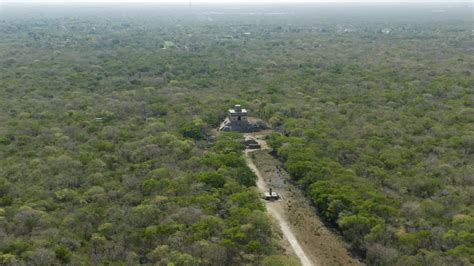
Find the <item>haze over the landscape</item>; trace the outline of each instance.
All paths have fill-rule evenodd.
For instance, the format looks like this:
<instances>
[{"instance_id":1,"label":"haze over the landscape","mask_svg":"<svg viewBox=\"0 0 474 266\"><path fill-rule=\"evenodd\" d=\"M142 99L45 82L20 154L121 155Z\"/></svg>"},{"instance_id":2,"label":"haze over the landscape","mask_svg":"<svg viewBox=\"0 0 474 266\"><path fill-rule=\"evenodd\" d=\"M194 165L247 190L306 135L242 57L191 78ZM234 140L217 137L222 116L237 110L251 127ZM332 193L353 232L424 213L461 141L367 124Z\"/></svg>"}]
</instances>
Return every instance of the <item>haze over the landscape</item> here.
<instances>
[{"instance_id":1,"label":"haze over the landscape","mask_svg":"<svg viewBox=\"0 0 474 266\"><path fill-rule=\"evenodd\" d=\"M248 0L178 0L135 0L137 1L129 0L1 0L0 2L11 3L24 3L22 2L31 3L159 3L181 3L179 4L199 3L234 4L242 4L240 3L250 4L257 3L255 4L268 3L270 4L275 3L284 3L288 4L305 3L458 3L462 2L466 3L473 2L468 0L435 0L437 1L429 0L296 0L292 1L288 0L254 0L256 1Z\"/></svg>"}]
</instances>

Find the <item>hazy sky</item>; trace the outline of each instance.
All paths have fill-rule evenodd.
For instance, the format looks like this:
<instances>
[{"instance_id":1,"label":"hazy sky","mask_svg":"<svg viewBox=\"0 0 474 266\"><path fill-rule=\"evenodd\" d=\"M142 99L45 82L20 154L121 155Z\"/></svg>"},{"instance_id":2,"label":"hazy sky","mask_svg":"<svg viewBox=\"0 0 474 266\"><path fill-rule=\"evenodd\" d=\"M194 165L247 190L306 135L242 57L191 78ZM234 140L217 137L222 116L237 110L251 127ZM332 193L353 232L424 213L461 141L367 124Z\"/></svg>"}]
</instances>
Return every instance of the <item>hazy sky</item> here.
<instances>
[{"instance_id":1,"label":"hazy sky","mask_svg":"<svg viewBox=\"0 0 474 266\"><path fill-rule=\"evenodd\" d=\"M249 0L0 0L0 3L11 3L30 2L63 3L86 2L93 3L97 2L98 3L113 3L117 2L136 3L183 3L187 4L191 1L193 3L293 3L297 2L302 3L316 3L321 2L328 3L332 2L339 3L363 2L378 3L397 3L402 2L406 3L435 2L469 2L473 0L253 0L255 1Z\"/></svg>"}]
</instances>

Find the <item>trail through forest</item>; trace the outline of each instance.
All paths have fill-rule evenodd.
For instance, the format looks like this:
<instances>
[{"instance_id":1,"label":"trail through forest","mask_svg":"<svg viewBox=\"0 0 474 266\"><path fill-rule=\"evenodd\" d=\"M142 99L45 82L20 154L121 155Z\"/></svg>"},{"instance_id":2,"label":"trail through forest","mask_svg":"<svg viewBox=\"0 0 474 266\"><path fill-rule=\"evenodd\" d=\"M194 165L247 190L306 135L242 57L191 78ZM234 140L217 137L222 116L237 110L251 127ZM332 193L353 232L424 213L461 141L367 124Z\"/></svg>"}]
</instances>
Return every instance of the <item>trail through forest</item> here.
<instances>
[{"instance_id":1,"label":"trail through forest","mask_svg":"<svg viewBox=\"0 0 474 266\"><path fill-rule=\"evenodd\" d=\"M358 265L362 263L350 256L344 243L332 232L327 229L322 223L313 208L300 190L288 182L289 177L285 170L280 167L279 162L268 153L269 149L264 139L265 135L251 134L246 134L254 136L261 146L260 150L250 149L245 150L247 166L257 175L257 186L261 193L267 192L270 187L283 198L278 201L265 201L265 203L268 213L275 218L279 225L285 239L289 245L287 248L298 257L303 265Z\"/></svg>"},{"instance_id":2,"label":"trail through forest","mask_svg":"<svg viewBox=\"0 0 474 266\"><path fill-rule=\"evenodd\" d=\"M282 232L284 236L291 246L295 254L300 260L303 266L317 265L310 260L301 247L299 243L288 224L282 212L281 207L279 209L279 202L275 202L267 201L266 204L267 211L276 219L281 227ZM248 155L246 158L246 162L249 168L256 174L258 178L257 182L257 186L262 193L268 191L267 186L262 176L250 157ZM246 150L247 156L249 150Z\"/></svg>"}]
</instances>

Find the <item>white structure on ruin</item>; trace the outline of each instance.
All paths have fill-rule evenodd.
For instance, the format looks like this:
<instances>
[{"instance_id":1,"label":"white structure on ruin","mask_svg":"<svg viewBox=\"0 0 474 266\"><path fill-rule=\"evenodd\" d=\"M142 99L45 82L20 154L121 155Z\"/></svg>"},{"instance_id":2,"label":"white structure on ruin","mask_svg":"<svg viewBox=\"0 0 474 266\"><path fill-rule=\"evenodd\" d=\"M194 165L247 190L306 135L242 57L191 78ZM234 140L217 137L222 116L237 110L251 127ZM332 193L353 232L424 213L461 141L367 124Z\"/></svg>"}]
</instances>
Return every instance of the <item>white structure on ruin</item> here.
<instances>
[{"instance_id":1,"label":"white structure on ruin","mask_svg":"<svg viewBox=\"0 0 474 266\"><path fill-rule=\"evenodd\" d=\"M227 118L223 121L219 128L220 131L229 131L250 132L254 132L266 129L269 127L264 122L258 119L248 117L248 111L240 106L242 105L235 105L233 109L229 109Z\"/></svg>"}]
</instances>

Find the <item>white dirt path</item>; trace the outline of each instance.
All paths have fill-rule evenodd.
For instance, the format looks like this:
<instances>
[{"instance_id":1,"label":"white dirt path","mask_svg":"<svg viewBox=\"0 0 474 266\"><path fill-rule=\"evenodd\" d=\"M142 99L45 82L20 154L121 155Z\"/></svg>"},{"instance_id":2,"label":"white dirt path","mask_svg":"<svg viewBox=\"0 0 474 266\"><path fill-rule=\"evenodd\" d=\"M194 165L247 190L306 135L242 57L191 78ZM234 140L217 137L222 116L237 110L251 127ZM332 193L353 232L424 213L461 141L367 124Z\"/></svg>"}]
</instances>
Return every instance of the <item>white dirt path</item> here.
<instances>
[{"instance_id":1,"label":"white dirt path","mask_svg":"<svg viewBox=\"0 0 474 266\"><path fill-rule=\"evenodd\" d=\"M281 227L282 232L285 238L287 239L296 255L300 259L302 266L309 266L316 265L316 263L310 260L302 248L298 240L292 230L288 224L286 219L285 214L282 210L281 206L277 206L280 204L278 201L272 202L266 201L266 207L268 211L278 222ZM257 182L257 186L262 193L267 192L268 188L265 182L263 177L260 173L258 169L252 160L248 155L249 151L246 149L246 161L247 165L256 175L258 177Z\"/></svg>"}]
</instances>

